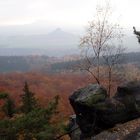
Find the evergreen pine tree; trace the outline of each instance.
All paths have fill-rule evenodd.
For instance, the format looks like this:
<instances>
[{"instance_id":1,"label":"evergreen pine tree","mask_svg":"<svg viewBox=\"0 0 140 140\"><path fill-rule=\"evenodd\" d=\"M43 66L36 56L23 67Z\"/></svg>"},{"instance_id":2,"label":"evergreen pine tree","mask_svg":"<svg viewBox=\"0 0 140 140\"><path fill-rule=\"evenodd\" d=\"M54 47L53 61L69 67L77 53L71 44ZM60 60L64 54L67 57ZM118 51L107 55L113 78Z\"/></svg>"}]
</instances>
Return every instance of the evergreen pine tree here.
<instances>
[{"instance_id":1,"label":"evergreen pine tree","mask_svg":"<svg viewBox=\"0 0 140 140\"><path fill-rule=\"evenodd\" d=\"M27 82L26 81L23 89L24 94L22 94L21 98L22 96L22 107L21 108L24 113L29 113L30 112L37 107L37 102L34 96L34 93L29 90L29 87Z\"/></svg>"},{"instance_id":2,"label":"evergreen pine tree","mask_svg":"<svg viewBox=\"0 0 140 140\"><path fill-rule=\"evenodd\" d=\"M15 105L13 100L9 97L5 100L5 103L3 107L3 110L8 117L13 117L13 115L15 112Z\"/></svg>"}]
</instances>

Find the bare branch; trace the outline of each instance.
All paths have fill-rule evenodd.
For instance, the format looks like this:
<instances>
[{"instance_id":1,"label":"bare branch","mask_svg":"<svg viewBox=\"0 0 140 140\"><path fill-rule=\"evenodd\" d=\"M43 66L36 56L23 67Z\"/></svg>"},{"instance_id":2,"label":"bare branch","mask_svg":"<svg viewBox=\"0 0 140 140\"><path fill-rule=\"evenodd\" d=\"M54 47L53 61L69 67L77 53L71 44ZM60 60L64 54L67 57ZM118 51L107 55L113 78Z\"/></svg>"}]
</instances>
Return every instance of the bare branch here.
<instances>
[{"instance_id":1,"label":"bare branch","mask_svg":"<svg viewBox=\"0 0 140 140\"><path fill-rule=\"evenodd\" d=\"M86 48L88 50L85 50L85 60L86 58L85 64L86 62L84 69L92 75L95 80L99 83L100 83L100 79L101 71L100 67L101 63L101 59L104 58L106 65L108 66L109 72L110 74L112 71L112 67L117 64L120 58L122 50L121 51L118 47L116 50L116 52L115 53L113 48L112 50L109 46L114 43L114 40L117 40L121 42L122 34L120 30L119 24L114 23L114 24L110 22L110 18L112 13L111 10L109 2L108 3L107 1L105 9L104 7L97 7L96 11L96 15L95 19L90 22L89 23L86 34L81 40L81 44L80 44L82 48ZM93 70L94 67L94 72ZM96 72L95 70L96 68Z\"/></svg>"}]
</instances>

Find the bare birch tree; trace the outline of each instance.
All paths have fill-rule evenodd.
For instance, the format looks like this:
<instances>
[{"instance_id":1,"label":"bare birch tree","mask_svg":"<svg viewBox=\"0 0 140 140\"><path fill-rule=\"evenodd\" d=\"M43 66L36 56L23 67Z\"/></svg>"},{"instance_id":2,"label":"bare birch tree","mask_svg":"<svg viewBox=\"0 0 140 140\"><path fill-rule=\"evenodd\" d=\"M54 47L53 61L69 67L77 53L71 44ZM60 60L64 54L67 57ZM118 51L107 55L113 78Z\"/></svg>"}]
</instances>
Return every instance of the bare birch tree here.
<instances>
[{"instance_id":1,"label":"bare birch tree","mask_svg":"<svg viewBox=\"0 0 140 140\"><path fill-rule=\"evenodd\" d=\"M94 19L90 22L89 23L86 33L81 39L80 46L82 50L82 53L84 57L84 62L82 66L82 70L86 70L87 71L91 74L98 84L100 84L100 78L101 73L100 68L100 62L102 58L103 52L107 46L120 39L123 35L120 28L119 24L113 23L113 21L111 19L112 14L110 6L109 2L108 4L107 2L105 7L103 7L97 6L96 11L96 15Z\"/></svg>"}]
</instances>

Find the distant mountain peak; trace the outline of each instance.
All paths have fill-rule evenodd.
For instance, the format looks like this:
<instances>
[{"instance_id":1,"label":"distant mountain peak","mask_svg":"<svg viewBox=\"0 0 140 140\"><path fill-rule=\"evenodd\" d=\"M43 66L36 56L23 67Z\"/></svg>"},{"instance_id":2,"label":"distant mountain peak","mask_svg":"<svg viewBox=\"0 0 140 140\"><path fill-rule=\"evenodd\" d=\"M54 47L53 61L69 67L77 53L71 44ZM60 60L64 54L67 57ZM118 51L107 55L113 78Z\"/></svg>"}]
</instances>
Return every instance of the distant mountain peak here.
<instances>
[{"instance_id":1,"label":"distant mountain peak","mask_svg":"<svg viewBox=\"0 0 140 140\"><path fill-rule=\"evenodd\" d=\"M53 31L57 32L61 32L63 30L61 28L57 28Z\"/></svg>"},{"instance_id":2,"label":"distant mountain peak","mask_svg":"<svg viewBox=\"0 0 140 140\"><path fill-rule=\"evenodd\" d=\"M66 40L69 42L68 40L73 41L76 39L74 38L78 38L76 36L68 32L63 31L61 28L57 28L51 32L47 35L47 38L51 40L53 39L57 40L61 39Z\"/></svg>"},{"instance_id":3,"label":"distant mountain peak","mask_svg":"<svg viewBox=\"0 0 140 140\"><path fill-rule=\"evenodd\" d=\"M56 29L49 33L50 34L58 34L56 35L65 34L70 34L68 33L67 33L60 28L56 28Z\"/></svg>"}]
</instances>

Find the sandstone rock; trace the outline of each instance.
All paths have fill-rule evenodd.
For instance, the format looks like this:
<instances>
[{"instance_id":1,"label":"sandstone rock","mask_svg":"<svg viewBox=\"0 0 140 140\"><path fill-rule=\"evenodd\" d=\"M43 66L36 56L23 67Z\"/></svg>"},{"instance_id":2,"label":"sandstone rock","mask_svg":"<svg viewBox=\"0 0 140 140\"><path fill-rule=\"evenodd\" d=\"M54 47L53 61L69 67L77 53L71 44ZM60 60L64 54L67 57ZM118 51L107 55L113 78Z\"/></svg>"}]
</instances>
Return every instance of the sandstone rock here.
<instances>
[{"instance_id":1,"label":"sandstone rock","mask_svg":"<svg viewBox=\"0 0 140 140\"><path fill-rule=\"evenodd\" d=\"M85 87L74 92L72 96L70 96L70 102L76 114L76 121L80 128L82 133L82 137L87 137L95 135L106 129L113 127L115 124L119 123L123 123L133 119L136 118L140 117L140 82L131 82L119 87L118 86L117 92L114 97L110 98L107 97L107 93L105 89L101 86L97 84L91 84Z\"/></svg>"},{"instance_id":2,"label":"sandstone rock","mask_svg":"<svg viewBox=\"0 0 140 140\"><path fill-rule=\"evenodd\" d=\"M95 105L96 107L97 103L104 102L107 97L107 93L105 89L101 86L97 84L91 84L83 88L78 90L74 92L74 94L69 98L70 100L70 102L76 114L76 119L77 123L79 126L84 136L85 135L90 135L95 132L93 132L97 117L96 115Z\"/></svg>"}]
</instances>

